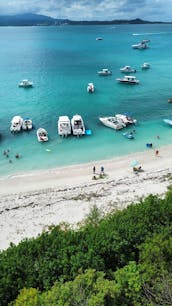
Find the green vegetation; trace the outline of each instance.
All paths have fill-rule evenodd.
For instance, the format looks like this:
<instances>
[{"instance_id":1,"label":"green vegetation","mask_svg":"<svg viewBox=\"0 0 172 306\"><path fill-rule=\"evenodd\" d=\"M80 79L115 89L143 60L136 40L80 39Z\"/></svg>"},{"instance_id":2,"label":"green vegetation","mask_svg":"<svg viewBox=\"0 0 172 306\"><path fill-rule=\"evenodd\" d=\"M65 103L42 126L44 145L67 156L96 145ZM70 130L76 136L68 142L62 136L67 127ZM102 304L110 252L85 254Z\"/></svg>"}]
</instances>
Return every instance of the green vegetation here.
<instances>
[{"instance_id":1,"label":"green vegetation","mask_svg":"<svg viewBox=\"0 0 172 306\"><path fill-rule=\"evenodd\" d=\"M5 306L9 304L16 306L37 306L60 305L69 306L80 305L99 306L104 305L109 306L113 305L118 306L165 305L172 305L172 210L172 190L168 190L165 200L151 195L139 203L131 206L122 211L118 211L103 218L95 206L84 224L77 230L72 230L67 225L52 227L49 232L45 232L36 239L25 240L17 246L12 246L0 254L0 305Z\"/></svg>"}]
</instances>

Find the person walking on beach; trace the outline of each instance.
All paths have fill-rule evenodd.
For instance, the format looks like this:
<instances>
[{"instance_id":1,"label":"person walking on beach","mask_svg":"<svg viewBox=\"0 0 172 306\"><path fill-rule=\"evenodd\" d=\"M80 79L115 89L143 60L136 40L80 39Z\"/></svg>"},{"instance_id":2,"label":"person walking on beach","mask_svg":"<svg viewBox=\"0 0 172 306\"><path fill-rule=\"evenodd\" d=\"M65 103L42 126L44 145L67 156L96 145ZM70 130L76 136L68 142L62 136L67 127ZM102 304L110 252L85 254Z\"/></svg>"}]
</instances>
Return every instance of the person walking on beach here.
<instances>
[{"instance_id":1,"label":"person walking on beach","mask_svg":"<svg viewBox=\"0 0 172 306\"><path fill-rule=\"evenodd\" d=\"M104 168L105 167L101 166L101 174L104 175Z\"/></svg>"},{"instance_id":2,"label":"person walking on beach","mask_svg":"<svg viewBox=\"0 0 172 306\"><path fill-rule=\"evenodd\" d=\"M95 174L96 170L95 166L93 166L93 174Z\"/></svg>"}]
</instances>

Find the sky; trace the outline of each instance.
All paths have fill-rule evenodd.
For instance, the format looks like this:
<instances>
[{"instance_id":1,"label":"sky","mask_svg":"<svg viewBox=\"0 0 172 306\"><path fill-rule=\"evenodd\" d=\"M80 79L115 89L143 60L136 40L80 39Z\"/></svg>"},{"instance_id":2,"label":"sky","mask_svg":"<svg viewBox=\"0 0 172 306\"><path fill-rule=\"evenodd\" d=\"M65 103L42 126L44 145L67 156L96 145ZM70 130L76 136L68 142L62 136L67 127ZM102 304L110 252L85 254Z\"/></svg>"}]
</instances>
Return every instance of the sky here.
<instances>
[{"instance_id":1,"label":"sky","mask_svg":"<svg viewBox=\"0 0 172 306\"><path fill-rule=\"evenodd\" d=\"M172 21L172 0L0 0L0 15L10 15L24 13L33 13L40 14L52 17L57 18L76 20L103 20L126 19L131 19L140 18L145 20L156 21Z\"/></svg>"}]
</instances>

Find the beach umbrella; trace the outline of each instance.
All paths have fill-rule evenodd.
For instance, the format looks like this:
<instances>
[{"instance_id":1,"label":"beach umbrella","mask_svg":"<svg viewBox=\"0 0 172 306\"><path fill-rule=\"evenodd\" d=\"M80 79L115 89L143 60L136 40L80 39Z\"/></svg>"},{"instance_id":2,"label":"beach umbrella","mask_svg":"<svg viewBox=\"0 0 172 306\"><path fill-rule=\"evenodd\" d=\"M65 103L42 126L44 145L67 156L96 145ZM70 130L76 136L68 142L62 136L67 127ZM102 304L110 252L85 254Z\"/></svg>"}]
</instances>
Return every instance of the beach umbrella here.
<instances>
[{"instance_id":1,"label":"beach umbrella","mask_svg":"<svg viewBox=\"0 0 172 306\"><path fill-rule=\"evenodd\" d=\"M131 163L131 166L134 167L140 164L139 163L137 160L133 160Z\"/></svg>"}]
</instances>

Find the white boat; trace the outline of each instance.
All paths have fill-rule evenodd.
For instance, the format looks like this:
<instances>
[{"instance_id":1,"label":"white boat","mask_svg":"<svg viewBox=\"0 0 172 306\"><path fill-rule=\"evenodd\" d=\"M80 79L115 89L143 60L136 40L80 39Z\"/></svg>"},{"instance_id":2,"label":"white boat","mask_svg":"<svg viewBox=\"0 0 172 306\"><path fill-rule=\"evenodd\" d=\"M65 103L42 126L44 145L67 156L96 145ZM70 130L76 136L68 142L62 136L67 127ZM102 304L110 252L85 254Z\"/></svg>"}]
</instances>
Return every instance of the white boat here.
<instances>
[{"instance_id":1,"label":"white boat","mask_svg":"<svg viewBox=\"0 0 172 306\"><path fill-rule=\"evenodd\" d=\"M47 142L48 140L48 134L46 130L42 128L39 128L37 131L37 137L39 142Z\"/></svg>"},{"instance_id":2,"label":"white boat","mask_svg":"<svg viewBox=\"0 0 172 306\"><path fill-rule=\"evenodd\" d=\"M103 40L103 38L101 37L97 37L96 40Z\"/></svg>"},{"instance_id":3,"label":"white boat","mask_svg":"<svg viewBox=\"0 0 172 306\"><path fill-rule=\"evenodd\" d=\"M137 80L135 76L124 76L124 78L117 78L116 80L120 82L120 83L133 84L139 84L139 80Z\"/></svg>"},{"instance_id":4,"label":"white boat","mask_svg":"<svg viewBox=\"0 0 172 306\"><path fill-rule=\"evenodd\" d=\"M13 132L20 132L22 129L23 120L22 117L18 116L14 116L11 121L10 131Z\"/></svg>"},{"instance_id":5,"label":"white boat","mask_svg":"<svg viewBox=\"0 0 172 306\"><path fill-rule=\"evenodd\" d=\"M124 123L126 127L127 126L132 124L136 124L137 122L137 120L127 115L123 114L117 114L115 115L119 123L120 121Z\"/></svg>"},{"instance_id":6,"label":"white boat","mask_svg":"<svg viewBox=\"0 0 172 306\"><path fill-rule=\"evenodd\" d=\"M66 136L71 135L71 124L70 120L68 116L59 116L58 123L57 122L58 128L58 134L61 136L63 136L68 137Z\"/></svg>"},{"instance_id":7,"label":"white boat","mask_svg":"<svg viewBox=\"0 0 172 306\"><path fill-rule=\"evenodd\" d=\"M137 71L130 66L126 66L128 65L124 66L123 68L120 68L120 71L123 73L134 73Z\"/></svg>"},{"instance_id":8,"label":"white boat","mask_svg":"<svg viewBox=\"0 0 172 306\"><path fill-rule=\"evenodd\" d=\"M168 119L163 119L164 122L169 125L172 126L172 120Z\"/></svg>"},{"instance_id":9,"label":"white boat","mask_svg":"<svg viewBox=\"0 0 172 306\"><path fill-rule=\"evenodd\" d=\"M88 83L87 88L87 92L92 93L95 91L95 88L93 83Z\"/></svg>"},{"instance_id":10,"label":"white boat","mask_svg":"<svg viewBox=\"0 0 172 306\"><path fill-rule=\"evenodd\" d=\"M100 122L106 126L115 130L119 130L124 128L125 127L127 126L121 121L121 122L117 120L116 116L110 116L108 117L101 117L99 118Z\"/></svg>"},{"instance_id":11,"label":"white boat","mask_svg":"<svg viewBox=\"0 0 172 306\"><path fill-rule=\"evenodd\" d=\"M78 136L84 135L85 133L85 128L83 120L81 116L77 114L73 116L71 120L71 124L72 130L73 135Z\"/></svg>"},{"instance_id":12,"label":"white boat","mask_svg":"<svg viewBox=\"0 0 172 306\"><path fill-rule=\"evenodd\" d=\"M148 47L148 45L146 43L142 42L137 44L132 45L132 48L141 50L149 48Z\"/></svg>"},{"instance_id":13,"label":"white boat","mask_svg":"<svg viewBox=\"0 0 172 306\"><path fill-rule=\"evenodd\" d=\"M96 72L99 74L97 75L104 76L112 75L112 72L106 68L102 69L103 70Z\"/></svg>"},{"instance_id":14,"label":"white boat","mask_svg":"<svg viewBox=\"0 0 172 306\"><path fill-rule=\"evenodd\" d=\"M33 126L32 125L32 120L28 118L24 118L23 120L22 127L23 130L31 130Z\"/></svg>"},{"instance_id":15,"label":"white boat","mask_svg":"<svg viewBox=\"0 0 172 306\"><path fill-rule=\"evenodd\" d=\"M33 82L32 82L27 79L22 80L19 84L19 87L30 88L28 87L33 87Z\"/></svg>"},{"instance_id":16,"label":"white boat","mask_svg":"<svg viewBox=\"0 0 172 306\"><path fill-rule=\"evenodd\" d=\"M140 67L143 69L149 69L150 68L150 64L145 62L146 63L142 63L144 64Z\"/></svg>"}]
</instances>

